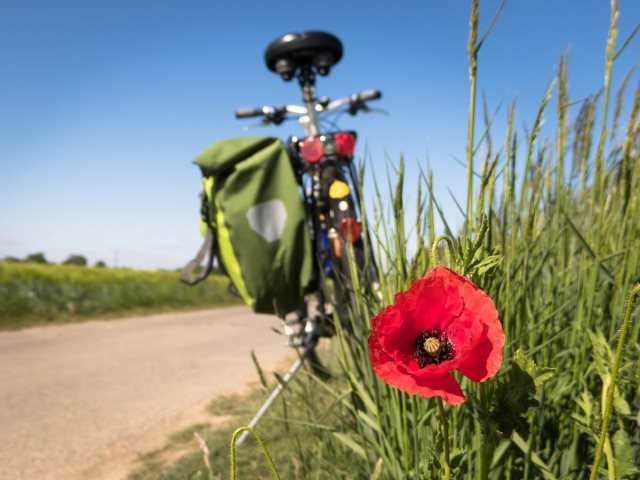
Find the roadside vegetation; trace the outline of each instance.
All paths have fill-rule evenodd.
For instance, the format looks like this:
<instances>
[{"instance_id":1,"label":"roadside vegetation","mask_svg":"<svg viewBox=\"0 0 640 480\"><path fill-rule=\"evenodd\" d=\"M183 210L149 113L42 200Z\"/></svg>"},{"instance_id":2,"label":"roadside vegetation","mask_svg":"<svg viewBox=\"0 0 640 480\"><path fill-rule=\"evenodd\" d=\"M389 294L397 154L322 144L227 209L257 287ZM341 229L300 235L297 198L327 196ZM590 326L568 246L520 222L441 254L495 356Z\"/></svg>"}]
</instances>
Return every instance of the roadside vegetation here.
<instances>
[{"instance_id":1,"label":"roadside vegetation","mask_svg":"<svg viewBox=\"0 0 640 480\"><path fill-rule=\"evenodd\" d=\"M470 45L470 109L467 152L468 199L459 203L464 225L454 232L432 193L433 177L428 171L411 188L418 192L418 203L407 206L404 201L407 185L401 161L395 185L387 196L380 193L368 221L374 240L372 246L379 261L382 299L363 288L353 311L349 337L339 329L334 344L333 378L327 382L306 374L295 379L280 404L257 426L283 478L418 479L454 478L495 479L631 479L639 477L640 427L640 323L635 301L640 279L640 86L630 87L632 74L625 77L617 91L611 80L616 60L631 43L636 32L618 32L618 2L613 0L605 60L603 89L586 98L572 98L569 86L570 57L561 56L555 80L540 92L539 112L521 132L515 100L506 110L507 128L499 140L495 137L491 109L484 107L484 126L476 125L476 76L479 53L487 37L478 30L478 1L472 1ZM373 317L414 281L439 263L469 276L495 302L506 338L502 366L496 378L477 384L455 373L468 401L453 407L440 403L440 399L411 396L381 381L372 370L367 342ZM138 472L132 479L222 478L228 469L226 450L232 429L247 421L260 402L256 402L227 429L202 432L210 448L211 477L199 452L191 455L172 468L158 468L152 477ZM266 478L270 472L259 448L250 439L238 452L239 478ZM417 208L417 227L405 227L405 210ZM549 134L541 127L546 119L552 119L556 131ZM233 412L236 402L220 405L222 414ZM439 245L440 233L446 233L451 246ZM436 217L441 219L445 232L436 231Z\"/></svg>"},{"instance_id":2,"label":"roadside vegetation","mask_svg":"<svg viewBox=\"0 0 640 480\"><path fill-rule=\"evenodd\" d=\"M355 464L366 467L365 462L352 456L350 450L342 445L335 445L332 440L334 430L339 429L342 417L339 409L326 408L330 405L337 406L328 388L343 389L348 385L340 375L325 382L317 383L317 378L303 368L264 417L260 432L276 460L282 478L293 479L317 479L350 478ZM168 436L162 448L139 456L138 464L127 480L154 480L217 479L229 478L230 470L229 456L230 438L237 426L247 424L275 386L277 379L266 380L260 369L259 374L262 383L247 393L224 396L216 399L210 403L206 410L210 422L197 424ZM237 450L236 462L238 478L270 478L270 470L261 450L255 441L250 437ZM339 369L335 345L326 345L321 349L321 355L335 372ZM204 454L198 444L196 433L206 442L209 461L214 476L210 477L203 459ZM286 458L286 462L278 461Z\"/></svg>"},{"instance_id":3,"label":"roadside vegetation","mask_svg":"<svg viewBox=\"0 0 640 480\"><path fill-rule=\"evenodd\" d=\"M73 322L94 318L109 318L174 310L204 308L241 303L238 298L228 293L228 279L219 275L212 275L205 281L193 288L179 282L179 272L165 271L145 271L115 268L105 268L101 266L89 267L76 264L55 265L39 263L0 261L0 329L14 329L37 325Z\"/></svg>"}]
</instances>

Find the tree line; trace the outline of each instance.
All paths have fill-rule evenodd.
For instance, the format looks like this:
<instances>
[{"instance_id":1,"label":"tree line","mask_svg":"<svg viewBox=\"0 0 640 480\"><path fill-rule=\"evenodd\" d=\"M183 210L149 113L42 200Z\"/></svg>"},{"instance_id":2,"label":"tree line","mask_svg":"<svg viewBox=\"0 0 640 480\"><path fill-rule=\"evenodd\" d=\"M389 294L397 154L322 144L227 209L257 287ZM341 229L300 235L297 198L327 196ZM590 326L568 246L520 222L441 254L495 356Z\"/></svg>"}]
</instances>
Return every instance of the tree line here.
<instances>
[{"instance_id":1,"label":"tree line","mask_svg":"<svg viewBox=\"0 0 640 480\"><path fill-rule=\"evenodd\" d=\"M23 263L53 264L56 264L47 260L43 252L37 252L35 253L29 254L22 259L12 256L7 256L2 260L6 262ZM85 256L77 254L71 254L64 261L59 264L64 265L89 266L89 262ZM106 268L107 266L105 262L99 259L94 265L96 267Z\"/></svg>"}]
</instances>

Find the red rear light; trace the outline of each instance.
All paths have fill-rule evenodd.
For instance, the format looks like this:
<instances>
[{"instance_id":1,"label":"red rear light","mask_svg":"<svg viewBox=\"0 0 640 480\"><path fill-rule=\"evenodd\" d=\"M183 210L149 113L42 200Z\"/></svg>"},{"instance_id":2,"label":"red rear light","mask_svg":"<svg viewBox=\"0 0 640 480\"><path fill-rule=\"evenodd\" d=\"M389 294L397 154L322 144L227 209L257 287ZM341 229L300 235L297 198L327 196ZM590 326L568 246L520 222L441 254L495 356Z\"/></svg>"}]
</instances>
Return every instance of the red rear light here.
<instances>
[{"instance_id":1,"label":"red rear light","mask_svg":"<svg viewBox=\"0 0 640 480\"><path fill-rule=\"evenodd\" d=\"M340 233L342 237L345 241L349 241L349 234L351 238L351 241L355 242L359 240L361 236L362 232L362 228L360 222L352 218L346 218L342 220L340 227Z\"/></svg>"},{"instance_id":2,"label":"red rear light","mask_svg":"<svg viewBox=\"0 0 640 480\"><path fill-rule=\"evenodd\" d=\"M353 134L344 132L340 132L335 134L334 135L336 146L336 151L339 155L344 156L351 156L355 148L355 138Z\"/></svg>"},{"instance_id":3,"label":"red rear light","mask_svg":"<svg viewBox=\"0 0 640 480\"><path fill-rule=\"evenodd\" d=\"M321 160L324 154L323 149L322 143L318 137L306 137L300 144L300 151L302 155L305 160L311 163L315 163Z\"/></svg>"}]
</instances>

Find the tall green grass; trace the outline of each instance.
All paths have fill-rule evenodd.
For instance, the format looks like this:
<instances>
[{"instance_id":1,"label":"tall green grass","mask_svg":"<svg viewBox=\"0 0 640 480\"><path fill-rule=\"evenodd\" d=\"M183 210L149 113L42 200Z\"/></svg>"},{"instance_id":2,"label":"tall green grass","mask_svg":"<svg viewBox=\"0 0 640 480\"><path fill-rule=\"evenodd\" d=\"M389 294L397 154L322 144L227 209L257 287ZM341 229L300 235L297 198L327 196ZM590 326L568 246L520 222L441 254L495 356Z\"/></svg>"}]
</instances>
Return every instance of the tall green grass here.
<instances>
[{"instance_id":1,"label":"tall green grass","mask_svg":"<svg viewBox=\"0 0 640 480\"><path fill-rule=\"evenodd\" d=\"M515 101L507 113L507 134L497 152L490 122L486 119L481 139L486 155L478 159L479 144L475 144L475 93L478 52L487 34L478 38L478 1L472 2L469 54L471 95L468 146L469 196L460 235L454 236L445 217L440 217L448 234L453 236L455 257L464 259L466 273L496 302L507 340L503 366L497 378L481 385L462 380L468 403L445 409L448 429L444 434L436 400L409 396L379 381L371 369L367 344L370 319L419 276L434 267L428 251L436 236L434 217L443 215L432 190L432 174L423 176L416 188L427 193L418 199L417 253L408 259L403 210L403 167L399 172L392 213L386 213L381 195L372 221L378 257L385 270L380 272L382 301L363 289L351 320L366 334L355 339L340 335L342 371L349 382L349 391L333 391L347 412L335 442L347 445L368 464L352 478L368 478L374 471L381 478L442 478L445 464L450 464L452 478L534 479L586 478L590 472L607 403L605 399L614 367L613 349L623 318L627 293L640 279L640 86L633 93L629 118L622 119L625 79L611 113L612 68L628 41L616 51L618 4L613 1L607 46L603 92L580 102L572 102L568 85L569 57L561 57L557 77L545 91L532 127L522 135L517 131ZM613 419L603 437L604 459L599 474L612 479L637 478L640 447L640 362L640 325L635 315L612 394ZM557 102L555 138L541 139L541 128L554 95ZM481 460L489 452L491 463Z\"/></svg>"},{"instance_id":2,"label":"tall green grass","mask_svg":"<svg viewBox=\"0 0 640 480\"><path fill-rule=\"evenodd\" d=\"M354 458L349 448L333 442L334 433L342 421L341 406L332 397L332 388L343 388L346 384L343 379L335 378L327 383L317 384L311 372L303 368L268 412L258 429L273 457L281 477L288 480L340 479L359 478L351 473L366 471L366 462L359 457ZM232 416L229 422L212 431L205 423L171 435L168 445L160 450L142 455L135 470L128 476L129 480L167 480L206 479L208 475L202 452L198 450L193 435L194 430L199 432L205 440L209 451L209 461L214 479L229 478L231 471L229 456L230 439L237 426L248 423L275 385L275 379L246 395L233 395L214 399L207 409L209 416ZM272 478L269 466L261 449L252 438L248 438L236 451L236 474L239 479L263 479ZM188 451L177 461L166 465L164 458L174 458L173 450ZM332 350L329 365L334 370L339 367L335 362L336 352Z\"/></svg>"},{"instance_id":3,"label":"tall green grass","mask_svg":"<svg viewBox=\"0 0 640 480\"><path fill-rule=\"evenodd\" d=\"M37 324L58 323L97 317L160 311L173 309L203 307L240 303L237 298L227 293L228 279L215 275L194 288L180 283L178 272L142 271L123 269L113 269L0 262L0 329L20 328Z\"/></svg>"}]
</instances>

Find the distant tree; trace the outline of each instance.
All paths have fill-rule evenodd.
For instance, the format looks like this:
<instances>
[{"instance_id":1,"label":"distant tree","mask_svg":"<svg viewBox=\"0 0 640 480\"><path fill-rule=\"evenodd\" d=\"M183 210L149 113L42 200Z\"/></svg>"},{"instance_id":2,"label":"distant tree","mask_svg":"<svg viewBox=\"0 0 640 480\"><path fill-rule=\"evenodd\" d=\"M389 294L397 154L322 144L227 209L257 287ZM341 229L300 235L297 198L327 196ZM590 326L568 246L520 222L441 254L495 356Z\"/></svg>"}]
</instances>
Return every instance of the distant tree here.
<instances>
[{"instance_id":1,"label":"distant tree","mask_svg":"<svg viewBox=\"0 0 640 480\"><path fill-rule=\"evenodd\" d=\"M3 261L9 263L20 263L21 261L19 258L11 256L7 256L3 258Z\"/></svg>"},{"instance_id":2,"label":"distant tree","mask_svg":"<svg viewBox=\"0 0 640 480\"><path fill-rule=\"evenodd\" d=\"M100 260L95 263L95 267L100 268L106 268L107 266L105 262L101 260Z\"/></svg>"},{"instance_id":3,"label":"distant tree","mask_svg":"<svg viewBox=\"0 0 640 480\"><path fill-rule=\"evenodd\" d=\"M72 254L61 264L66 265L87 266L88 262L87 263L87 258L81 255L73 254Z\"/></svg>"},{"instance_id":4,"label":"distant tree","mask_svg":"<svg viewBox=\"0 0 640 480\"><path fill-rule=\"evenodd\" d=\"M24 260L25 262L34 263L46 264L50 263L46 260L44 253L40 252L36 252L38 253L33 253L26 256Z\"/></svg>"}]
</instances>

